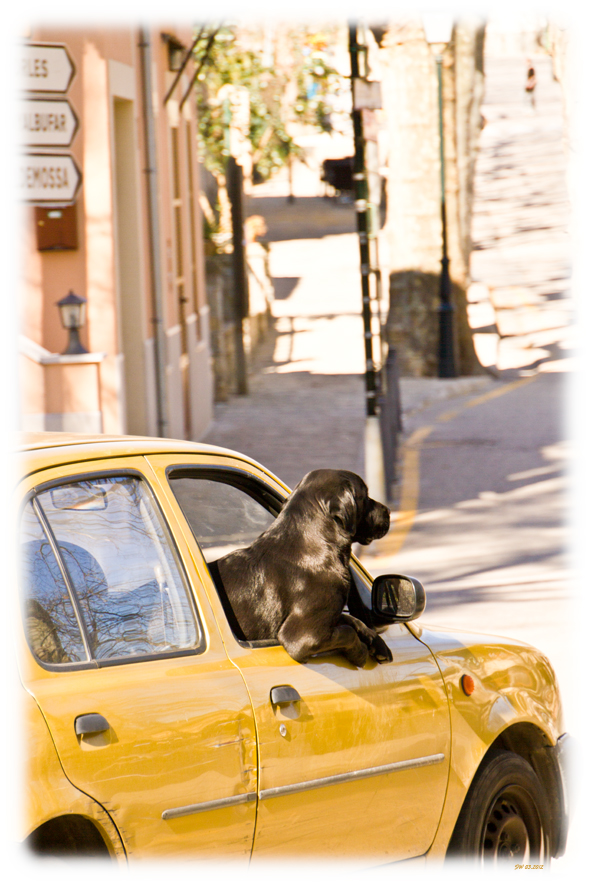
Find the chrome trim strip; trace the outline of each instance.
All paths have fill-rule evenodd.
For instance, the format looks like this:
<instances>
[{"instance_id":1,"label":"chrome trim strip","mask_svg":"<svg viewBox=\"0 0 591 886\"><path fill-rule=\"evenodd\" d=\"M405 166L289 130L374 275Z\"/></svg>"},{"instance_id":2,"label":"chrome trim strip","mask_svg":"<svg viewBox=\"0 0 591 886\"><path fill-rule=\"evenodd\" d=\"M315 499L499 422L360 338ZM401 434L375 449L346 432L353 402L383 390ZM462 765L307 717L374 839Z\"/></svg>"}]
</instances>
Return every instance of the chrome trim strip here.
<instances>
[{"instance_id":1,"label":"chrome trim strip","mask_svg":"<svg viewBox=\"0 0 591 886\"><path fill-rule=\"evenodd\" d=\"M161 816L163 820L177 818L198 813L232 806L257 800L257 795L255 791L243 794L236 795L216 800L208 801L187 806L169 809L164 811Z\"/></svg>"},{"instance_id":2,"label":"chrome trim strip","mask_svg":"<svg viewBox=\"0 0 591 886\"><path fill-rule=\"evenodd\" d=\"M437 754L355 771L313 780L272 788L265 789L259 792L259 799L263 800L273 797L290 794L312 789L375 776L391 772L408 770L436 764L446 759L443 753Z\"/></svg>"}]
</instances>

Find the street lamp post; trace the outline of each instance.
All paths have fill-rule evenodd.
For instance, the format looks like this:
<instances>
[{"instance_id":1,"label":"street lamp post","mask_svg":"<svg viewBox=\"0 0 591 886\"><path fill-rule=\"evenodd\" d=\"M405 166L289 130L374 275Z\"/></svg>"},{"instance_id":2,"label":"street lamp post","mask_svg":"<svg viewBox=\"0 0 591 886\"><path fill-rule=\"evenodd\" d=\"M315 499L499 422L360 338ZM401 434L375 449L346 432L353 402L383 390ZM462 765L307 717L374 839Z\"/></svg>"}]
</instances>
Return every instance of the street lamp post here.
<instances>
[{"instance_id":1,"label":"street lamp post","mask_svg":"<svg viewBox=\"0 0 591 886\"><path fill-rule=\"evenodd\" d=\"M423 24L426 40L435 56L437 70L440 170L440 194L442 237L442 250L440 284L439 317L438 372L439 378L452 378L457 376L454 348L454 308L451 295L451 283L449 271L449 260L447 248L447 231L445 185L445 172L442 73L442 60L443 52L451 37L453 26L453 17L445 13L434 13L422 15Z\"/></svg>"},{"instance_id":2,"label":"street lamp post","mask_svg":"<svg viewBox=\"0 0 591 886\"><path fill-rule=\"evenodd\" d=\"M367 61L365 57L364 76L361 76L360 56L364 55L365 47L358 42L356 22L349 22L349 47L351 66L351 82L353 97L352 119L354 134L354 151L353 178L355 190L355 205L359 238L365 361L366 413L365 436L365 478L371 497L385 502L389 497L389 491L386 487L386 479L378 404L378 374L373 352L372 315L370 281L372 266L370 254L370 241L373 237L366 165L362 109L356 98L356 90L361 82L367 83Z\"/></svg>"}]
</instances>

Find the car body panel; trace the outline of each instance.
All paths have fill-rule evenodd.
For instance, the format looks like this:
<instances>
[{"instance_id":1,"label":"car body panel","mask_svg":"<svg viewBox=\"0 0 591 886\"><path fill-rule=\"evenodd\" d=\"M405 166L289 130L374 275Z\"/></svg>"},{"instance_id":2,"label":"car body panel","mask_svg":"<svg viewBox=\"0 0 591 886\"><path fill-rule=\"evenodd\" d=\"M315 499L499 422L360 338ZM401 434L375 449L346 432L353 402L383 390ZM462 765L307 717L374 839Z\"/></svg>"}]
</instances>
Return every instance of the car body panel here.
<instances>
[{"instance_id":1,"label":"car body panel","mask_svg":"<svg viewBox=\"0 0 591 886\"><path fill-rule=\"evenodd\" d=\"M431 849L433 855L444 855L464 799L476 771L488 749L500 735L518 724L530 724L540 730L540 741L550 746L555 745L563 730L561 702L558 687L551 664L540 651L522 642L492 635L428 626L418 622L410 625L411 629L434 653L440 666L449 694L453 743L448 794L437 837ZM466 673L474 679L475 691L468 697L461 688L461 678Z\"/></svg>"},{"instance_id":2,"label":"car body panel","mask_svg":"<svg viewBox=\"0 0 591 886\"><path fill-rule=\"evenodd\" d=\"M78 815L90 820L96 825L112 857L122 864L126 863L126 853L118 831L109 815L98 803L85 793L75 788L65 776L44 718L35 700L28 691L20 691L18 699L22 726L26 740L27 753L24 757L23 783L26 793L22 810L27 818L21 825L21 830L28 834L47 822L65 815Z\"/></svg>"},{"instance_id":3,"label":"car body panel","mask_svg":"<svg viewBox=\"0 0 591 886\"><path fill-rule=\"evenodd\" d=\"M293 662L281 646L230 652L244 675L251 694L259 736L260 797L253 858L265 858L278 854L371 857L374 863L385 863L424 853L430 846L438 824L447 787L450 743L448 706L440 674L431 654L398 624L381 635L392 649L394 662L383 666L372 660L359 670L338 656L319 656L303 666ZM302 700L283 707L270 704L270 687L279 683L295 687ZM396 763L400 768L365 777L353 776ZM320 779L351 778L340 783L317 785Z\"/></svg>"}]
</instances>

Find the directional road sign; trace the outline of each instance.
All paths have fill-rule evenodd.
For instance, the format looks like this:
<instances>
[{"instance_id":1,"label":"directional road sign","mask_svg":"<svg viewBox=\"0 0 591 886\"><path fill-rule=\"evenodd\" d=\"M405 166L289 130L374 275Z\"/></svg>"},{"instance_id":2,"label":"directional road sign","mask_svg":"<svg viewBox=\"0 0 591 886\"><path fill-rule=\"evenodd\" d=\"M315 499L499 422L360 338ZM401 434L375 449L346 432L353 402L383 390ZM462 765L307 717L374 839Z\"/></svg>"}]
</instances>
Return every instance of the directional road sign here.
<instances>
[{"instance_id":1,"label":"directional road sign","mask_svg":"<svg viewBox=\"0 0 591 886\"><path fill-rule=\"evenodd\" d=\"M46 44L34 43L23 45L22 67L23 85L26 90L36 92L66 92L75 74L75 68L65 46L57 44Z\"/></svg>"},{"instance_id":2,"label":"directional road sign","mask_svg":"<svg viewBox=\"0 0 591 886\"><path fill-rule=\"evenodd\" d=\"M22 111L20 121L21 143L34 147L66 147L71 144L78 127L78 120L67 99L54 100L48 99L29 99L22 102L21 107Z\"/></svg>"},{"instance_id":3,"label":"directional road sign","mask_svg":"<svg viewBox=\"0 0 591 886\"><path fill-rule=\"evenodd\" d=\"M21 156L21 164L19 186L21 198L26 202L38 205L54 204L61 205L73 202L81 182L81 174L75 162L71 156L66 154L31 154Z\"/></svg>"},{"instance_id":4,"label":"directional road sign","mask_svg":"<svg viewBox=\"0 0 591 886\"><path fill-rule=\"evenodd\" d=\"M353 106L355 110L368 109L382 109L381 85L381 81L368 81L357 77L353 79Z\"/></svg>"}]
</instances>

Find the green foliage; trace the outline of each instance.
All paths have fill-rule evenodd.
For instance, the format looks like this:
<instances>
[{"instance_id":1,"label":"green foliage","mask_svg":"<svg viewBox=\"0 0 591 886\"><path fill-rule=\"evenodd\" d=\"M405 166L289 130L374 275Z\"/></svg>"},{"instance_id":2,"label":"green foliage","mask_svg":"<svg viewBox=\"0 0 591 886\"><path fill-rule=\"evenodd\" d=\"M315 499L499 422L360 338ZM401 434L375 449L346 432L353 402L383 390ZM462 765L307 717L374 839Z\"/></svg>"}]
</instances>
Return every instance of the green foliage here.
<instances>
[{"instance_id":1,"label":"green foliage","mask_svg":"<svg viewBox=\"0 0 591 886\"><path fill-rule=\"evenodd\" d=\"M331 107L325 100L326 95L336 93L340 87L341 76L329 66L320 51L316 50L304 55L296 73L296 80L298 88L298 94L294 107L294 112L300 121L318 127L321 131L328 132L332 131L332 125L330 121Z\"/></svg>"},{"instance_id":2,"label":"green foliage","mask_svg":"<svg viewBox=\"0 0 591 886\"><path fill-rule=\"evenodd\" d=\"M203 34L195 50L197 65L201 67L196 86L200 159L213 174L223 175L229 150L228 129L231 113L228 99L218 93L227 84L248 89L249 120L243 131L243 136L251 145L253 161L258 179L266 179L292 158L304 156L288 130L290 122L310 124L324 131L331 131L330 106L325 99L341 79L324 58L325 43L310 31L299 29L283 34L282 49L288 49L284 58L280 51L272 52L265 43L262 29L243 29L227 24L216 31L210 28ZM285 101L288 93L296 100Z\"/></svg>"}]
</instances>

